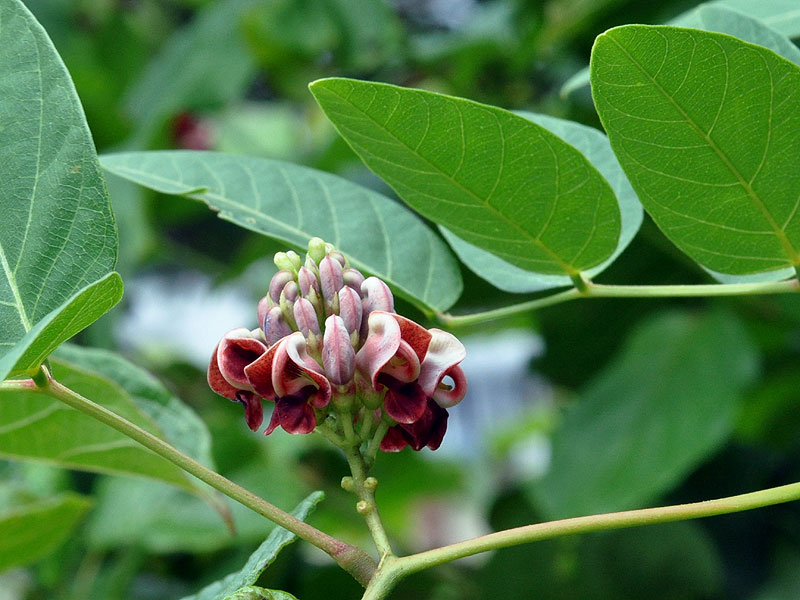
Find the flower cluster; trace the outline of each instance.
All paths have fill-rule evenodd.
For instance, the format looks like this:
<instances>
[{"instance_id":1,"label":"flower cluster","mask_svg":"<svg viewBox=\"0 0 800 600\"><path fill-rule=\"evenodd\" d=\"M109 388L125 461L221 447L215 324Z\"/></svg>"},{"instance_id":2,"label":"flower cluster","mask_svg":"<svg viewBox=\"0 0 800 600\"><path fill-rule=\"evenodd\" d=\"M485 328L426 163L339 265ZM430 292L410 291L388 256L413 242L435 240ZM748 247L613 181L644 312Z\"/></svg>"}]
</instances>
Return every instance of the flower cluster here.
<instances>
[{"instance_id":1,"label":"flower cluster","mask_svg":"<svg viewBox=\"0 0 800 600\"><path fill-rule=\"evenodd\" d=\"M416 450L439 447L446 429L449 408L462 400L466 391L466 379L459 365L465 356L465 348L453 335L438 329L428 330L411 320L394 313L394 299L388 286L375 276L366 278L336 249L318 238L311 239L305 261L293 251L275 254L275 265L280 269L271 280L268 294L258 303L258 329L237 328L227 333L217 346L209 365L208 380L214 392L244 405L247 423L254 432L263 422L262 399L275 403L266 435L279 426L291 433L310 433L318 427L331 425L380 435L380 450L397 452L407 446Z\"/></svg>"}]
</instances>

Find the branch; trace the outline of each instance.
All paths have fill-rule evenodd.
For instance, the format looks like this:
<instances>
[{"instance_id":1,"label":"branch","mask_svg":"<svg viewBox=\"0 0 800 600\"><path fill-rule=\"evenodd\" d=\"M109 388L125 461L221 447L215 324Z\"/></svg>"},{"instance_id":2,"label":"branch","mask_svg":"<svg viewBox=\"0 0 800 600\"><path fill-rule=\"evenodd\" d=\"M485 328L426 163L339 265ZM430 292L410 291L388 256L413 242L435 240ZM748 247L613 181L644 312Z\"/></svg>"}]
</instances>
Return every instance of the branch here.
<instances>
[{"instance_id":1,"label":"branch","mask_svg":"<svg viewBox=\"0 0 800 600\"><path fill-rule=\"evenodd\" d=\"M0 391L18 391L23 390L48 395L89 416L109 426L135 441L234 500L281 526L325 552L365 587L376 569L375 561L360 549L335 538L298 519L194 460L162 440L102 406L84 397L49 377L42 368L34 380L0 382Z\"/></svg>"},{"instance_id":2,"label":"branch","mask_svg":"<svg viewBox=\"0 0 800 600\"><path fill-rule=\"evenodd\" d=\"M585 281L583 289L574 288L548 296L501 308L482 312L463 315L452 315L448 313L437 313L436 319L445 326L454 327L474 324L505 317L581 298L645 298L668 297L696 297L758 295L792 293L800 291L800 285L797 278L778 282L730 284L630 286L626 285L603 285Z\"/></svg>"}]
</instances>

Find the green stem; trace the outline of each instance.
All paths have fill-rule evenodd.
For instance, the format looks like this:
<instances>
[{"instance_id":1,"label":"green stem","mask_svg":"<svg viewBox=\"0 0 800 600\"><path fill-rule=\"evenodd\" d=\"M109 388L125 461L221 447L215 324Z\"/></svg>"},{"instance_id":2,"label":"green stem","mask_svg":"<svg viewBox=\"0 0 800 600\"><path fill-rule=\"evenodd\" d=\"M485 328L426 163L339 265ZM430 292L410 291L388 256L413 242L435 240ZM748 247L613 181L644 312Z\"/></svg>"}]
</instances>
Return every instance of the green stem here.
<instances>
[{"instance_id":1,"label":"green stem","mask_svg":"<svg viewBox=\"0 0 800 600\"><path fill-rule=\"evenodd\" d=\"M438 313L437 318L442 324L450 327L470 325L505 317L581 298L638 298L727 296L777 294L799 292L800 288L797 279L776 282L731 284L675 285L635 286L623 285L605 285L586 282L582 290L575 288L548 296L497 309L465 315L451 315L447 313Z\"/></svg>"},{"instance_id":2,"label":"green stem","mask_svg":"<svg viewBox=\"0 0 800 600\"><path fill-rule=\"evenodd\" d=\"M120 432L224 494L300 537L327 553L343 568L366 587L376 568L374 560L361 550L331 536L296 518L187 456L162 440L127 420L75 392L69 388L50 378L45 373L45 378L37 377L42 383L37 385L32 381L9 381L0 383L0 390L27 390L48 395Z\"/></svg>"},{"instance_id":3,"label":"green stem","mask_svg":"<svg viewBox=\"0 0 800 600\"><path fill-rule=\"evenodd\" d=\"M346 455L355 487L354 491L359 500L357 507L358 512L364 517L381 559L381 566L386 557L393 557L394 554L380 517L374 493L378 481L371 477L367 478L364 460L357 446L343 448Z\"/></svg>"},{"instance_id":4,"label":"green stem","mask_svg":"<svg viewBox=\"0 0 800 600\"><path fill-rule=\"evenodd\" d=\"M787 485L719 499L688 504L642 509L572 518L529 525L490 534L431 550L397 559L391 565L395 581L403 576L441 564L483 552L562 536L685 520L739 512L792 501L800 500L800 482Z\"/></svg>"},{"instance_id":5,"label":"green stem","mask_svg":"<svg viewBox=\"0 0 800 600\"><path fill-rule=\"evenodd\" d=\"M391 425L386 416L380 421L376 430L369 442L365 451L364 458L365 463L368 469L374 464L381 442Z\"/></svg>"}]
</instances>

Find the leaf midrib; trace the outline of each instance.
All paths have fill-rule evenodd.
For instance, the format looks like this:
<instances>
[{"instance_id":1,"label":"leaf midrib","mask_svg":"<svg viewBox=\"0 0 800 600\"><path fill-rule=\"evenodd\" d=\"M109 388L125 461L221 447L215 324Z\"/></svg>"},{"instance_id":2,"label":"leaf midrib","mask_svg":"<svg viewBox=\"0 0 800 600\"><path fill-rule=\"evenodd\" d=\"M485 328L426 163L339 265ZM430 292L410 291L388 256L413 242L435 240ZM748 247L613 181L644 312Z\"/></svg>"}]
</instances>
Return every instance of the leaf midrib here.
<instances>
[{"instance_id":1,"label":"leaf midrib","mask_svg":"<svg viewBox=\"0 0 800 600\"><path fill-rule=\"evenodd\" d=\"M7 259L2 243L0 243L0 262L2 265L4 273L8 282L16 303L16 307L22 324L26 332L31 330L32 326L27 316L18 286Z\"/></svg>"},{"instance_id":2,"label":"leaf midrib","mask_svg":"<svg viewBox=\"0 0 800 600\"><path fill-rule=\"evenodd\" d=\"M794 266L800 266L800 256L782 229L778 225L764 203L724 152L699 126L645 68L641 63L632 56L622 44L609 35L608 37L649 80L684 118L689 125L704 139L737 180L772 229L776 237L788 255L789 259ZM725 51L721 48L727 62L728 57ZM729 74L729 70L726 65L726 73ZM772 88L770 94L775 93Z\"/></svg>"},{"instance_id":3,"label":"leaf midrib","mask_svg":"<svg viewBox=\"0 0 800 600\"><path fill-rule=\"evenodd\" d=\"M495 213L501 219L537 246L549 256L568 274L577 275L580 271L571 264L563 260L538 238L522 228L516 223L504 215L489 203L487 199L482 198L459 182L410 146L398 138L389 130L368 114L340 94L331 89L327 88L331 93L336 94L342 101L347 103L382 130L400 145L418 157L442 175L455 186L478 201L481 205ZM503 144L505 148L505 139Z\"/></svg>"}]
</instances>

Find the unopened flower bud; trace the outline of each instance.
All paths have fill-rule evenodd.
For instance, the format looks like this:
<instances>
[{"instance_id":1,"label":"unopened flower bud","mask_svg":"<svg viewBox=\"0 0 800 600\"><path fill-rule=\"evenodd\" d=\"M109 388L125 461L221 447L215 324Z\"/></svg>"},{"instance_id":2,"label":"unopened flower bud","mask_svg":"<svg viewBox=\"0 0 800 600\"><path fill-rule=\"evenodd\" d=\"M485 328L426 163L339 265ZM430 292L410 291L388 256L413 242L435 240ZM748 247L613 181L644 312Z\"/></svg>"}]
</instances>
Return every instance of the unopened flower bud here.
<instances>
[{"instance_id":1,"label":"unopened flower bud","mask_svg":"<svg viewBox=\"0 0 800 600\"><path fill-rule=\"evenodd\" d=\"M340 485L346 491L351 492L355 492L356 488L354 479L350 476L346 476L342 478Z\"/></svg>"},{"instance_id":2,"label":"unopened flower bud","mask_svg":"<svg viewBox=\"0 0 800 600\"><path fill-rule=\"evenodd\" d=\"M279 303L284 320L289 324L292 329L296 329L296 322L294 316L294 305L299 297L299 289L297 283L294 281L289 281L281 292Z\"/></svg>"},{"instance_id":3,"label":"unopened flower bud","mask_svg":"<svg viewBox=\"0 0 800 600\"><path fill-rule=\"evenodd\" d=\"M343 277L343 272L341 264L329 256L327 256L320 262L320 280L322 295L327 305L331 304L335 294L344 286Z\"/></svg>"},{"instance_id":4,"label":"unopened flower bud","mask_svg":"<svg viewBox=\"0 0 800 600\"><path fill-rule=\"evenodd\" d=\"M280 295L287 283L294 280L294 274L288 270L280 270L271 278L269 289L269 297L277 304L280 300Z\"/></svg>"},{"instance_id":5,"label":"unopened flower bud","mask_svg":"<svg viewBox=\"0 0 800 600\"><path fill-rule=\"evenodd\" d=\"M300 298L293 304L293 312L298 330L302 332L306 338L312 333L317 335L321 334L318 318L315 310L310 301L304 298Z\"/></svg>"},{"instance_id":6,"label":"unopened flower bud","mask_svg":"<svg viewBox=\"0 0 800 600\"><path fill-rule=\"evenodd\" d=\"M349 334L341 317L332 314L325 322L325 331L323 340L322 359L325 372L329 380L336 385L343 385L352 380L355 368L355 353L350 341Z\"/></svg>"},{"instance_id":7,"label":"unopened flower bud","mask_svg":"<svg viewBox=\"0 0 800 600\"><path fill-rule=\"evenodd\" d=\"M345 258L344 254L338 251L333 251L328 254L328 256L336 261L341 265L343 269L348 267L346 256Z\"/></svg>"},{"instance_id":8,"label":"unopened flower bud","mask_svg":"<svg viewBox=\"0 0 800 600\"><path fill-rule=\"evenodd\" d=\"M343 321L348 333L358 332L362 321L362 302L358 293L350 287L345 286L338 291L339 315Z\"/></svg>"},{"instance_id":9,"label":"unopened flower bud","mask_svg":"<svg viewBox=\"0 0 800 600\"><path fill-rule=\"evenodd\" d=\"M319 286L316 275L311 270L304 266L298 270L298 279L297 279L301 295L304 297L308 297L309 291L313 288L318 290Z\"/></svg>"},{"instance_id":10,"label":"unopened flower bud","mask_svg":"<svg viewBox=\"0 0 800 600\"><path fill-rule=\"evenodd\" d=\"M369 277L363 282L361 287L362 295L362 304L363 312L360 333L363 340L366 336L369 330L368 321L369 314L375 311L394 312L393 296L391 291L387 285L380 279L376 277Z\"/></svg>"},{"instance_id":11,"label":"unopened flower bud","mask_svg":"<svg viewBox=\"0 0 800 600\"><path fill-rule=\"evenodd\" d=\"M321 238L316 237L309 239L308 248L308 255L318 266L326 254L326 243Z\"/></svg>"},{"instance_id":12,"label":"unopened flower bud","mask_svg":"<svg viewBox=\"0 0 800 600\"><path fill-rule=\"evenodd\" d=\"M362 273L356 269L351 268L343 270L343 280L345 285L355 290L361 298L361 287L365 279Z\"/></svg>"},{"instance_id":13,"label":"unopened flower bud","mask_svg":"<svg viewBox=\"0 0 800 600\"><path fill-rule=\"evenodd\" d=\"M274 257L274 262L277 267L282 270L288 270L296 274L302 265L302 261L299 255L295 252L291 250L287 252L277 252Z\"/></svg>"},{"instance_id":14,"label":"unopened flower bud","mask_svg":"<svg viewBox=\"0 0 800 600\"><path fill-rule=\"evenodd\" d=\"M270 296L264 296L259 302L257 306L257 317L259 326L263 328L264 326L266 316L269 310L272 306Z\"/></svg>"},{"instance_id":15,"label":"unopened flower bud","mask_svg":"<svg viewBox=\"0 0 800 600\"><path fill-rule=\"evenodd\" d=\"M282 338L291 334L292 330L283 318L282 312L280 306L273 306L267 313L263 323L264 333L267 344L271 346L276 343Z\"/></svg>"},{"instance_id":16,"label":"unopened flower bud","mask_svg":"<svg viewBox=\"0 0 800 600\"><path fill-rule=\"evenodd\" d=\"M319 272L318 265L310 255L306 255L306 260L303 266L309 270L317 276Z\"/></svg>"}]
</instances>

